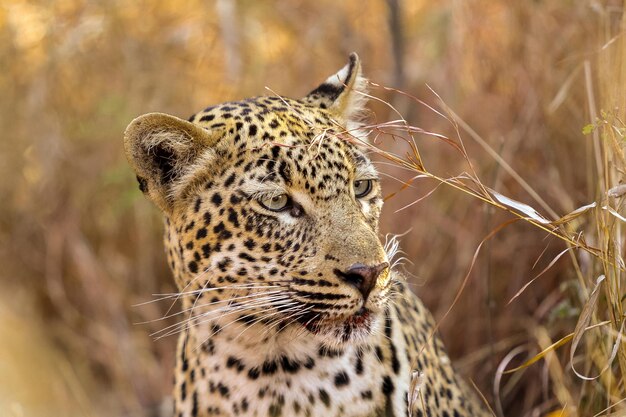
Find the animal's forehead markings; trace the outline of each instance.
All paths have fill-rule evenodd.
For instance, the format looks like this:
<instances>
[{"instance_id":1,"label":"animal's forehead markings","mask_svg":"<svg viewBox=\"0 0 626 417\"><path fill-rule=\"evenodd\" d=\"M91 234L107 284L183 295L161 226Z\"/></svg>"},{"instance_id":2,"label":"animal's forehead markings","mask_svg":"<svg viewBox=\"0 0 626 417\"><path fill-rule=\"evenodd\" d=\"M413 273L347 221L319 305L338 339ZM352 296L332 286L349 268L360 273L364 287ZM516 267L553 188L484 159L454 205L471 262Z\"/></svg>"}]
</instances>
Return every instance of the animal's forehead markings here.
<instances>
[{"instance_id":1,"label":"animal's forehead markings","mask_svg":"<svg viewBox=\"0 0 626 417\"><path fill-rule=\"evenodd\" d=\"M217 116L227 119L232 117L239 118L244 118L248 116L252 119L263 120L269 115L273 115L281 117L304 117L313 113L317 114L321 117L330 115L324 110L301 102L297 100L281 97L274 96L270 97L260 96L238 101L227 102L208 107L193 116L194 121L205 122L209 122Z\"/></svg>"},{"instance_id":2,"label":"animal's forehead markings","mask_svg":"<svg viewBox=\"0 0 626 417\"><path fill-rule=\"evenodd\" d=\"M353 181L359 179L377 179L377 173L369 160L350 139L349 135L326 109L296 100L275 96L271 97L256 97L239 101L223 103L207 108L189 119L206 129L222 129L226 132L222 146L227 150L223 154L243 159L240 166L247 179L240 183L240 189L249 196L256 194L273 195L283 193L303 192L309 195L312 200L330 201L342 194L350 194ZM224 159L225 166L230 163Z\"/></svg>"},{"instance_id":3,"label":"animal's forehead markings","mask_svg":"<svg viewBox=\"0 0 626 417\"><path fill-rule=\"evenodd\" d=\"M236 102L229 102L210 107L192 116L189 120L205 128L210 129L221 127L228 125L234 125L237 131L245 131L250 138L263 135L267 138L272 137L286 138L291 133L305 134L312 139L313 135L313 130L321 128L332 128L340 126L330 117L328 112L318 107L314 107L296 100L279 97L256 97Z\"/></svg>"},{"instance_id":4,"label":"animal's forehead markings","mask_svg":"<svg viewBox=\"0 0 626 417\"><path fill-rule=\"evenodd\" d=\"M367 178L375 178L375 172L368 159L351 143L346 140L345 134L327 111L295 100L279 97L257 97L240 101L223 103L206 109L191 118L194 123L208 129L230 125L226 146L237 145L239 154L247 154L248 164L244 164L244 171L265 171L262 181L275 181L278 176L288 184L302 182L307 188L332 190L346 185L350 179L364 172L369 172ZM311 182L322 183L319 187Z\"/></svg>"}]
</instances>

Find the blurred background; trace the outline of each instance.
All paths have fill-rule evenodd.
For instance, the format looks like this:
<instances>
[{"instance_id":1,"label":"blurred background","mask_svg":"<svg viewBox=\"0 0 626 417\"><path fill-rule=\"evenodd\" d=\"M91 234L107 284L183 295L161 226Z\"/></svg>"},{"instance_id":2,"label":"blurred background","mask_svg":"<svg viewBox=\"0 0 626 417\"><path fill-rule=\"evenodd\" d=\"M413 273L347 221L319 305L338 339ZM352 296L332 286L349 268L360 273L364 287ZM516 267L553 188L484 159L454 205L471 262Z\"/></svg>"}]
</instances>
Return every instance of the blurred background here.
<instances>
[{"instance_id":1,"label":"blurred background","mask_svg":"<svg viewBox=\"0 0 626 417\"><path fill-rule=\"evenodd\" d=\"M459 129L471 161L484 184L507 196L532 205L547 217L561 216L587 203L605 201L607 189L622 182L626 84L623 2L618 0L447 0L257 1L251 0L179 1L0 0L0 371L0 416L169 416L175 337L154 341L150 334L171 322L140 323L161 318L170 306L166 301L142 304L174 289L161 243L162 224L158 211L143 198L122 152L122 133L133 117L156 110L185 118L212 103L265 94L301 97L346 63L349 52L359 52L367 78L376 83L401 90L440 110L442 104L433 91L472 129ZM441 334L459 370L474 381L499 416L591 416L618 402L604 414L619 412L625 392L622 370L626 364L624 348L600 379L585 382L572 372L571 363L583 374L596 375L603 369L620 328L621 309L625 284L618 266L609 291L601 290L592 321L612 320L611 328L580 344L571 362L567 344L524 370L506 376L497 371L518 365L574 330L597 277L607 265L582 250L555 259L568 246L537 227L519 221L503 229L481 248L459 299L441 324ZM489 232L512 216L444 185L422 200L437 184L424 179L403 185L413 174L377 156L387 198L380 232L400 234L409 282L439 320L450 307L470 268L476 249ZM456 138L454 124L405 95L372 86L371 94L393 105L412 126ZM426 135L416 137L426 168L445 178L469 170L466 161L447 144ZM570 228L583 233L587 243L600 245L600 233L615 237L612 255L621 260L619 223L602 224L599 210L577 218ZM540 196L541 203L477 143L479 136ZM373 101L371 121L397 120L399 116L381 101ZM377 145L401 155L407 150L405 142L381 137ZM510 303L512 297L545 267L552 266Z\"/></svg>"}]
</instances>

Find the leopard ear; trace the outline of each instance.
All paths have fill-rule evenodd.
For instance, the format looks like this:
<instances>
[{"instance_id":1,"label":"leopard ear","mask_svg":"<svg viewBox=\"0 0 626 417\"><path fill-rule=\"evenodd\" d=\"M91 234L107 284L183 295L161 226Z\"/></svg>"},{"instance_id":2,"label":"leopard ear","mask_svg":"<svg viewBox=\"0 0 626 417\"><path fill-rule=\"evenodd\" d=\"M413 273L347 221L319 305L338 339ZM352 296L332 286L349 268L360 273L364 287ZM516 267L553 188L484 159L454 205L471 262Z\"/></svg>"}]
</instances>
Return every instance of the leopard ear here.
<instances>
[{"instance_id":1,"label":"leopard ear","mask_svg":"<svg viewBox=\"0 0 626 417\"><path fill-rule=\"evenodd\" d=\"M350 128L355 124L359 122L367 101L366 90L366 80L362 75L360 59L356 53L350 54L348 64L336 73L328 78L320 85L306 96L303 101L329 110L345 127Z\"/></svg>"},{"instance_id":2,"label":"leopard ear","mask_svg":"<svg viewBox=\"0 0 626 417\"><path fill-rule=\"evenodd\" d=\"M211 130L206 130L190 122L163 113L149 113L134 119L125 130L124 143L127 158L137 177L141 191L145 194L162 210L167 213L171 211L177 187L183 180L185 173L190 172L206 156L207 150L214 146L224 134L223 129Z\"/></svg>"}]
</instances>

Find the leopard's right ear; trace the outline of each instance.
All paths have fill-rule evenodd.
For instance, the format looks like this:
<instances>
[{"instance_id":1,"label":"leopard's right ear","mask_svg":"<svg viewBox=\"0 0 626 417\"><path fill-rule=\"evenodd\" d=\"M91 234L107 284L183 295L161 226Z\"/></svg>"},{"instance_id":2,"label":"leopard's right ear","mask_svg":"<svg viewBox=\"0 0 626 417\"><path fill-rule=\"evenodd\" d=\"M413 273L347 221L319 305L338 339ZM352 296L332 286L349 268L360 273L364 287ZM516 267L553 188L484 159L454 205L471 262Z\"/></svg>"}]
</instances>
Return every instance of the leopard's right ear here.
<instances>
[{"instance_id":1,"label":"leopard's right ear","mask_svg":"<svg viewBox=\"0 0 626 417\"><path fill-rule=\"evenodd\" d=\"M224 133L223 129L207 130L183 119L160 113L149 113L134 119L125 130L124 139L124 145L127 158L137 177L141 191L145 194L165 213L171 212L177 191L187 172L191 172L203 158L204 154L220 140Z\"/></svg>"},{"instance_id":2,"label":"leopard's right ear","mask_svg":"<svg viewBox=\"0 0 626 417\"><path fill-rule=\"evenodd\" d=\"M360 121L365 106L367 101L366 87L367 83L362 74L361 62L356 52L349 55L349 62L335 74L329 77L315 89L302 99L304 102L315 105L327 110L343 124L349 129L355 127Z\"/></svg>"}]
</instances>

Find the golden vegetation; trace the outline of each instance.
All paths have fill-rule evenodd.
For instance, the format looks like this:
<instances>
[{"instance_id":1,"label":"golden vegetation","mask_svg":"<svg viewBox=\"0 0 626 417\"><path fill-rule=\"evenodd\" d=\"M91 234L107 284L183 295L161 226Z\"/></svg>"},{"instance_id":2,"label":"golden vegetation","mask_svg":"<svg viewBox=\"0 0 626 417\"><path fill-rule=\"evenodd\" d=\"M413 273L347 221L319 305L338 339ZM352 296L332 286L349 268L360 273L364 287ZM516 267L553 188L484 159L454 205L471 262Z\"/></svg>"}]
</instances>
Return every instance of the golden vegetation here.
<instances>
[{"instance_id":1,"label":"golden vegetation","mask_svg":"<svg viewBox=\"0 0 626 417\"><path fill-rule=\"evenodd\" d=\"M137 325L163 316L170 305L160 302L134 307L158 294L174 291L160 243L161 224L157 213L141 196L123 156L121 136L126 124L136 115L156 110L184 117L212 103L260 94L302 95L343 64L350 51L359 52L370 80L408 94L372 85L372 126L378 162L388 197L380 229L400 235L410 282L439 320L443 338L463 373L470 376L499 416L620 415L626 411L626 345L624 341L624 226L626 106L626 53L624 3L614 0L512 2L485 0L428 2L424 1L210 1L110 2L6 0L0 3L0 123L4 131L0 146L0 320L0 415L156 415L168 407L174 339L152 340L149 334L167 325L159 322ZM395 3L400 5L398 21L389 17Z\"/></svg>"}]
</instances>

